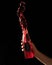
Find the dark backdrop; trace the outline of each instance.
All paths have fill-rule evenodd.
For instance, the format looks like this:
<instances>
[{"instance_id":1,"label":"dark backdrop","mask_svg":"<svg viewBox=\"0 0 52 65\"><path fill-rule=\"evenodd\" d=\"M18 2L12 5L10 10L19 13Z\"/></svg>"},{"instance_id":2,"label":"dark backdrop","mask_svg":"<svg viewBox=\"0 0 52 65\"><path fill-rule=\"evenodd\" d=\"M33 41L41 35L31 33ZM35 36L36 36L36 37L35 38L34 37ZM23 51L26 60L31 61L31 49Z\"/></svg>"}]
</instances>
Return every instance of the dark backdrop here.
<instances>
[{"instance_id":1,"label":"dark backdrop","mask_svg":"<svg viewBox=\"0 0 52 65\"><path fill-rule=\"evenodd\" d=\"M27 60L24 59L24 56L22 52L20 47L22 46L20 45L21 39L21 33L22 35L21 30L19 23L18 18L16 14L17 8L18 8L18 4L20 1L21 0L16 1L18 0L14 1L4 1L0 2L1 3L0 16L1 20L0 18L1 22L0 20L0 55L1 53L0 57L1 61L0 63L4 65L5 64L19 64L19 65L23 64L30 65L28 64L34 65L34 64L38 65L40 64L43 65L35 58ZM52 44L51 46L52 41L51 40L52 35L51 32L52 34L51 29L51 16L50 18L51 12L50 14L51 10L51 7L50 9L51 4L46 2L43 2L45 3L38 1L40 2L36 1L38 2L34 1L28 1L30 0L24 2L28 3L26 5L26 9L25 13L24 13L27 20L29 33L32 40L36 46L39 51L40 51L49 57L52 58L52 50L51 52L52 48Z\"/></svg>"}]
</instances>

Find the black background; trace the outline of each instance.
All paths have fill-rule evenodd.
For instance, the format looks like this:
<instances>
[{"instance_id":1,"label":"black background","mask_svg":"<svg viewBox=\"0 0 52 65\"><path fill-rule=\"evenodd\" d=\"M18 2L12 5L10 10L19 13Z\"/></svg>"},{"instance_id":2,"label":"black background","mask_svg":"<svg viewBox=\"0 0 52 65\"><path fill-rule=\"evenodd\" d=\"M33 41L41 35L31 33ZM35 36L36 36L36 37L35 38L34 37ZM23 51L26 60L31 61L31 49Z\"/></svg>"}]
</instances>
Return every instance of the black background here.
<instances>
[{"instance_id":1,"label":"black background","mask_svg":"<svg viewBox=\"0 0 52 65\"><path fill-rule=\"evenodd\" d=\"M1 53L0 57L1 61L0 63L1 63L0 65L9 64L14 64L18 65L16 64L20 65L23 64L30 65L28 64L35 65L33 64L40 65L38 64L43 65L35 58L27 60L24 59L24 56L22 52L20 47L22 46L20 45L21 39L21 33L22 35L21 30L19 23L18 18L16 14L17 8L18 8L18 4L20 1L21 0L17 0L15 1L4 1L0 2L1 3L0 6L1 6L0 9L1 13L0 11L0 55ZM52 58L52 53L51 49L52 51L52 47L51 43L52 43L51 39L52 35L51 28L52 27L51 24L51 4L49 2L31 1L27 0L29 1L24 1L27 3L26 6L26 10L24 14L27 20L29 33L30 36L35 45L36 45L37 49L49 57Z\"/></svg>"}]
</instances>

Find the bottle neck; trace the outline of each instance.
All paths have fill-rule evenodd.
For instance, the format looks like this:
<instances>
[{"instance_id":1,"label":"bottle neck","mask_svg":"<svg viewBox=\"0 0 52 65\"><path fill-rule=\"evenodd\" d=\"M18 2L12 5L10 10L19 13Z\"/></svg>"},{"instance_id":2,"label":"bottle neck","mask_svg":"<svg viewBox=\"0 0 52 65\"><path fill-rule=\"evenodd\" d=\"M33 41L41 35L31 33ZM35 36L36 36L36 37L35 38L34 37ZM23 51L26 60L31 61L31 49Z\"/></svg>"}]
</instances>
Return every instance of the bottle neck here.
<instances>
[{"instance_id":1,"label":"bottle neck","mask_svg":"<svg viewBox=\"0 0 52 65\"><path fill-rule=\"evenodd\" d=\"M23 42L27 42L31 40L27 29L24 29L22 32L22 40Z\"/></svg>"}]
</instances>

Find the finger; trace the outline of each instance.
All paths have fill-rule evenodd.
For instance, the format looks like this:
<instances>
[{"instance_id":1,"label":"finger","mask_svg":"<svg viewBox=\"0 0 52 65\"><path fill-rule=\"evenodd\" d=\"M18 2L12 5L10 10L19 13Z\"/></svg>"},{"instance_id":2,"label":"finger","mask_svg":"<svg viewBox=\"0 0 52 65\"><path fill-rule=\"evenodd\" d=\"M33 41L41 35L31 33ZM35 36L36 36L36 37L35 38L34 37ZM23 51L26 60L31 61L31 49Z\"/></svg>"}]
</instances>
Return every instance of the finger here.
<instances>
[{"instance_id":1,"label":"finger","mask_svg":"<svg viewBox=\"0 0 52 65\"><path fill-rule=\"evenodd\" d=\"M23 45L22 41L21 44L22 45Z\"/></svg>"},{"instance_id":2,"label":"finger","mask_svg":"<svg viewBox=\"0 0 52 65\"><path fill-rule=\"evenodd\" d=\"M24 46L24 42L21 42L21 45Z\"/></svg>"},{"instance_id":3,"label":"finger","mask_svg":"<svg viewBox=\"0 0 52 65\"><path fill-rule=\"evenodd\" d=\"M23 49L24 47L24 45L20 47Z\"/></svg>"},{"instance_id":4,"label":"finger","mask_svg":"<svg viewBox=\"0 0 52 65\"><path fill-rule=\"evenodd\" d=\"M21 50L24 51L24 48Z\"/></svg>"}]
</instances>

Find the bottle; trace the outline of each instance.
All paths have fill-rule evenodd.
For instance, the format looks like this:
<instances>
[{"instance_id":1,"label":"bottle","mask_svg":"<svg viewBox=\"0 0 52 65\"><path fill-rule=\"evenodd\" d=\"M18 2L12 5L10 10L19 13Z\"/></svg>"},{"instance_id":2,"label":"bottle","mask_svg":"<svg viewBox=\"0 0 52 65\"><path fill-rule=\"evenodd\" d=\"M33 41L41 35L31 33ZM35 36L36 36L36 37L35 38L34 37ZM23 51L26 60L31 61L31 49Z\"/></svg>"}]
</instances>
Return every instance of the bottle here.
<instances>
[{"instance_id":1,"label":"bottle","mask_svg":"<svg viewBox=\"0 0 52 65\"><path fill-rule=\"evenodd\" d=\"M25 2L20 1L22 2L20 2L20 6L17 11L17 12L19 19L20 24L22 31L22 39L21 43L25 44L24 45L24 55L25 59L29 59L34 57L34 54L31 41L28 31L27 26L27 22L25 17L23 13L24 13L25 9Z\"/></svg>"}]
</instances>

